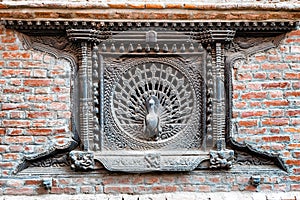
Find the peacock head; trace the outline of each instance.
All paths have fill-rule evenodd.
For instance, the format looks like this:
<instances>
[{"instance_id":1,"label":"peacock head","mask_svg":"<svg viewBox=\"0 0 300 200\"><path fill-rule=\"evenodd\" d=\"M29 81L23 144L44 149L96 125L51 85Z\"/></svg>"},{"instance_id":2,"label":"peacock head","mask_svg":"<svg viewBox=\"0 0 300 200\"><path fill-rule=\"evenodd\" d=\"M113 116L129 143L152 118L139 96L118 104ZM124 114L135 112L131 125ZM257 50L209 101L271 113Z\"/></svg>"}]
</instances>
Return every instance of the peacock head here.
<instances>
[{"instance_id":1,"label":"peacock head","mask_svg":"<svg viewBox=\"0 0 300 200\"><path fill-rule=\"evenodd\" d=\"M155 99L154 101L153 97L150 97L149 101L148 102L150 107L154 106L155 104Z\"/></svg>"}]
</instances>

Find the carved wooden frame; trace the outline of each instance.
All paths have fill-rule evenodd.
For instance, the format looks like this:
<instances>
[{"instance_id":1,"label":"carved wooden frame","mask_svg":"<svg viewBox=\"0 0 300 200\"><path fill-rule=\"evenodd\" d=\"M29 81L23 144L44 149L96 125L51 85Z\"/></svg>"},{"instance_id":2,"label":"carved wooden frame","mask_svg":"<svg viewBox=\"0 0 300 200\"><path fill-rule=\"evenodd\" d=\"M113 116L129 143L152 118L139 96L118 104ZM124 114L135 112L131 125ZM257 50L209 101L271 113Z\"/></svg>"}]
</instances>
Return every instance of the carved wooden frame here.
<instances>
[{"instance_id":1,"label":"carved wooden frame","mask_svg":"<svg viewBox=\"0 0 300 200\"><path fill-rule=\"evenodd\" d=\"M61 57L67 58L72 64L78 66L78 75L73 75L74 80L78 85L78 97L74 97L75 104L79 106L79 118L73 114L74 121L73 128L73 140L65 147L52 147L41 154L29 157L25 157L15 172L19 171L38 161L48 158L60 153L70 152L73 168L81 170L93 169L95 164L94 160L98 160L108 169L114 171L142 172L149 171L188 171L198 168L231 168L234 161L234 151L245 151L256 156L270 159L281 168L286 169L279 156L256 150L246 144L239 144L231 137L234 129L231 124L231 70L237 62L254 53L272 48L276 46L284 33L294 28L298 24L293 22L150 22L112 22L104 21L96 22L76 21L72 22L66 21L11 21L4 21L7 28L13 28L27 35L23 38L27 46ZM206 122L204 126L205 145L195 151L172 151L158 151L154 148L147 151L134 151L130 152L114 151L103 151L100 141L99 148L92 144L103 139L104 127L104 101L97 102L104 92L104 68L103 56L107 56L99 44L112 41L117 33L140 30L139 34L145 35L142 43L133 50L128 47L126 54L146 55L151 52L156 55L169 53L173 55L196 54L200 52L205 52L205 73L200 74L205 78L205 110L203 118ZM156 31L162 29L183 35L193 44L198 44L199 48L182 49L180 53L166 45L156 52L155 47L146 47L147 43L157 43L160 33ZM124 49L120 45L118 51L111 45L109 55L124 55ZM57 40L56 34L62 35L65 46L53 45L50 41ZM255 38L247 41L245 46L238 46L235 39L251 37ZM72 151L79 143L81 139L81 149L77 151ZM128 158L132 159L131 163L124 163ZM175 160L172 164L165 164L171 160Z\"/></svg>"}]
</instances>

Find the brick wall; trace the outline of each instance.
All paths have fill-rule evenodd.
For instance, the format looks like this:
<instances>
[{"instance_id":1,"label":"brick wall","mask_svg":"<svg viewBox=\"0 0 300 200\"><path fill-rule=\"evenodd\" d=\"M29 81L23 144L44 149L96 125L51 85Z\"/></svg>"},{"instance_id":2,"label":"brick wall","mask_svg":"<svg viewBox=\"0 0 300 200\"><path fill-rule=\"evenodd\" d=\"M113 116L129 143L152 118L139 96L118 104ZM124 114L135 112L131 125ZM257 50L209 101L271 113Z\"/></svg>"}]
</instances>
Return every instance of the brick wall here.
<instances>
[{"instance_id":1,"label":"brick wall","mask_svg":"<svg viewBox=\"0 0 300 200\"><path fill-rule=\"evenodd\" d=\"M271 167L266 169L241 167L230 171L214 171L196 170L192 172L180 173L158 173L136 174L114 173L101 169L94 172L75 172L66 167L59 168L29 169L16 175L11 174L24 155L40 152L44 150L53 143L61 145L67 142L70 136L66 133L70 128L71 67L67 61L57 59L47 54L32 50L25 50L20 42L16 33L1 26L0 31L0 162L0 195L74 194L88 193L93 194L142 194L172 192L191 192L276 191L300 191L300 67L300 30L289 32L278 48L250 56L245 63L232 70L233 80L233 117L232 122L237 125L237 131L234 136L238 142L245 142L257 148L267 152L279 153L288 167L288 173ZM83 11L73 11L73 15L69 15L68 11L36 10L29 12L22 10L14 12L18 4L26 4L26 1L6 1L0 5L0 17L31 18L71 18L116 19L125 18L129 19L141 16L146 19L225 19L235 20L240 19L258 20L271 19L296 19L300 18L299 12L294 12L300 4L285 4L278 2L286 12L280 15L274 11L266 13L262 6L259 11L245 11L217 13L208 11L198 13L197 9L206 9L208 5L202 4L197 7L188 7L184 3L168 4L164 3L152 4L149 8L162 9L167 8L173 11L145 13L146 4L130 3L120 5L115 3L105 5L96 3L98 7L113 8L118 10L93 11L88 15ZM252 186L248 180L260 170L261 184L257 187ZM52 177L52 188L48 190L43 187L43 180ZM222 10L222 6L237 8L237 4L215 6ZM178 8L190 8L189 12L178 12ZM247 1L249 8L254 8L253 1ZM125 9L134 9L130 16ZM75 9L84 6L81 4L73 7ZM266 5L275 8L275 4ZM38 3L30 5L38 7ZM55 5L62 9L62 5Z\"/></svg>"},{"instance_id":2,"label":"brick wall","mask_svg":"<svg viewBox=\"0 0 300 200\"><path fill-rule=\"evenodd\" d=\"M299 99L300 93L300 67L299 63L300 59L299 51L300 43L299 44L300 31L294 31L287 34L286 38L282 41L278 48L270 50L264 53L259 53L252 56L243 64L237 68L233 70L233 123L238 126L238 134L235 135L237 141L242 142L246 142L252 145L256 148L275 153L279 153L293 172L297 174L300 172L299 148L300 124L300 103Z\"/></svg>"},{"instance_id":3,"label":"brick wall","mask_svg":"<svg viewBox=\"0 0 300 200\"><path fill-rule=\"evenodd\" d=\"M50 171L46 173L37 173L34 169L28 172L26 170L18 175L10 175L24 155L41 151L52 143L62 144L67 141L69 136L65 132L69 129L70 117L70 64L66 61L57 59L47 54L32 50L24 50L15 32L1 27L0 72L0 98L1 114L0 125L0 164L1 168L0 189L0 194L23 194L27 195L46 194L77 194L82 193L101 194L144 194L182 191L186 192L247 191L300 191L300 169L300 102L299 98L300 92L300 58L299 54L300 46L300 31L290 32L277 48L251 56L244 64L233 70L233 122L238 124L238 132L235 136L237 141L244 142L244 141L268 152L278 152L284 159L290 170L288 174L276 169L268 169L265 173L261 173L262 183L257 187L252 186L249 182L250 177L255 174L255 170L245 171L235 170L219 172L197 170L189 173L159 173L137 174L110 173L103 169L90 173L67 171L68 167L56 174ZM52 177L53 188L46 190L42 184L44 179Z\"/></svg>"},{"instance_id":4,"label":"brick wall","mask_svg":"<svg viewBox=\"0 0 300 200\"><path fill-rule=\"evenodd\" d=\"M15 32L11 30L7 30L2 26L0 30L0 39L1 43L0 52L0 86L0 149L1 155L0 159L1 173L4 176L11 174L11 170L16 167L17 163L25 155L44 151L47 145L54 143L61 145L67 142L69 135L64 134L68 131L70 122L70 89L71 85L70 78L70 63L64 60L58 60L44 53L28 50L24 50Z\"/></svg>"}]
</instances>

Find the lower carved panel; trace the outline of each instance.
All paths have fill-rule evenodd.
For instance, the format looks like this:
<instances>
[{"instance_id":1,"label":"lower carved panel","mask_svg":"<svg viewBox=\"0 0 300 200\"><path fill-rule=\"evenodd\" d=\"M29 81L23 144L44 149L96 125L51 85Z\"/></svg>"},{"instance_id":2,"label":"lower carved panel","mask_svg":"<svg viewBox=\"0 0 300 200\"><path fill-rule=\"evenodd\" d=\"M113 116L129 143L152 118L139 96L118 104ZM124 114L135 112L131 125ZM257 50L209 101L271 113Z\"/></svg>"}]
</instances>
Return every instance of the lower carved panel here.
<instances>
[{"instance_id":1,"label":"lower carved panel","mask_svg":"<svg viewBox=\"0 0 300 200\"><path fill-rule=\"evenodd\" d=\"M160 151L155 151L133 152L131 151L120 151L116 152L111 152L95 153L95 159L100 161L108 170L113 171L136 172L162 171L189 171L193 170L198 167L199 164L208 158L208 154L205 152L180 152L172 151L168 152Z\"/></svg>"}]
</instances>

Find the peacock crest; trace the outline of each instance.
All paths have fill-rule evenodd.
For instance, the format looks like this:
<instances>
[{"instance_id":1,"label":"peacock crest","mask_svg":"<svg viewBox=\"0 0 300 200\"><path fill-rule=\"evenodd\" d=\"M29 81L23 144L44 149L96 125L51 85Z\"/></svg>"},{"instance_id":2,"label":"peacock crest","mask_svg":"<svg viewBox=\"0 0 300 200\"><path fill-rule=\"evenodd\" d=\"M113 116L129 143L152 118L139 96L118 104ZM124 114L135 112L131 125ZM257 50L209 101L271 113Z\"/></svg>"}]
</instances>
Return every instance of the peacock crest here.
<instances>
[{"instance_id":1,"label":"peacock crest","mask_svg":"<svg viewBox=\"0 0 300 200\"><path fill-rule=\"evenodd\" d=\"M115 86L113 96L112 105L115 119L119 127L132 137L146 141L161 141L172 137L181 132L187 124L194 110L194 92L189 82L184 73L177 69L166 63L154 62L141 63L130 68L122 74Z\"/></svg>"}]
</instances>

